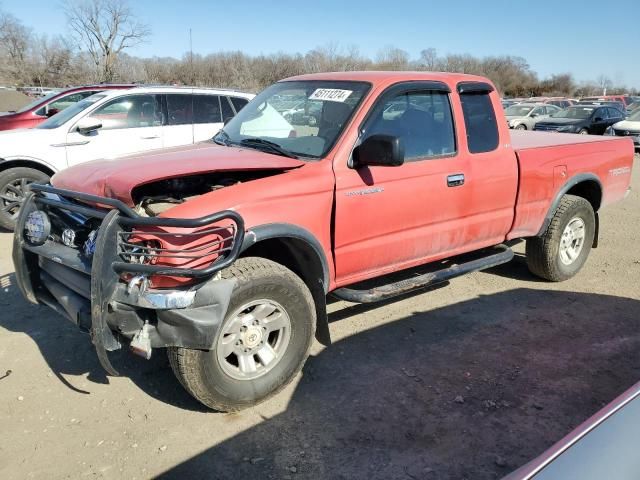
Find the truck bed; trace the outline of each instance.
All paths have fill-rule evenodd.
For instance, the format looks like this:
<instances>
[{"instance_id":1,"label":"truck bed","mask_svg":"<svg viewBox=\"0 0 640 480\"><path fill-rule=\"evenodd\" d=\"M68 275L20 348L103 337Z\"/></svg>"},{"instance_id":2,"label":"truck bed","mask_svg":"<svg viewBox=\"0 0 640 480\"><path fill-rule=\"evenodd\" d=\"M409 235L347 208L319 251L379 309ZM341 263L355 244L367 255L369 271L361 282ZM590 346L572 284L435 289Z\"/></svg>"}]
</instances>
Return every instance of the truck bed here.
<instances>
[{"instance_id":1,"label":"truck bed","mask_svg":"<svg viewBox=\"0 0 640 480\"><path fill-rule=\"evenodd\" d=\"M543 225L543 221L550 213L551 200L555 199L570 183L590 179L598 190L602 191L602 197L596 209L624 198L628 188L634 152L633 142L630 138L610 136L599 136L546 132L511 131L512 146L517 158L519 169L519 187L513 227L507 238L511 239L537 235Z\"/></svg>"}]
</instances>

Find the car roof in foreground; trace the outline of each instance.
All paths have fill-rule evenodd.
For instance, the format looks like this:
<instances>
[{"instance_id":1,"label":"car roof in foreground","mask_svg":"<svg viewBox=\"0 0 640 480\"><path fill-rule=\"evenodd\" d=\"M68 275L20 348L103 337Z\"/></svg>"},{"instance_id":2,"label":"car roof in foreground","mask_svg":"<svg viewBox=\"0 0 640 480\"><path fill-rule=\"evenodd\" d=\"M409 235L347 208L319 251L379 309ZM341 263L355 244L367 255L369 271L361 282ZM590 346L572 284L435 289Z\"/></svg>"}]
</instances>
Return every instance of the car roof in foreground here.
<instances>
[{"instance_id":1,"label":"car roof in foreground","mask_svg":"<svg viewBox=\"0 0 640 480\"><path fill-rule=\"evenodd\" d=\"M484 77L473 75L455 73L435 72L401 71L351 71L349 72L333 72L306 74L287 78L280 81L310 81L314 80L367 82L375 86L386 85L400 82L415 81L439 81L449 84L454 84L464 81L468 81L488 83L492 85L490 81Z\"/></svg>"}]
</instances>

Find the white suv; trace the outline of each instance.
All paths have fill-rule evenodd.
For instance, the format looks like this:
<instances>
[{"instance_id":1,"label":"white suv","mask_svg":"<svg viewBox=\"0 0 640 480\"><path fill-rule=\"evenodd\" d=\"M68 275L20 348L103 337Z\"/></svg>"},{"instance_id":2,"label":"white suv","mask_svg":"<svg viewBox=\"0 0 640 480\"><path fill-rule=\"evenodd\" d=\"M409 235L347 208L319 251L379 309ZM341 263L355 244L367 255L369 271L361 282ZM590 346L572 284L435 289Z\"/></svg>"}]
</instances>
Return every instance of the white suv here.
<instances>
[{"instance_id":1,"label":"white suv","mask_svg":"<svg viewBox=\"0 0 640 480\"><path fill-rule=\"evenodd\" d=\"M140 87L131 89L100 92L76 103L32 129L12 130L0 133L0 227L12 229L25 193L25 187L31 182L47 182L52 174L75 164L101 158L112 158L149 150L186 145L212 138L228 119L232 118L254 95L234 91L172 87Z\"/></svg>"}]
</instances>

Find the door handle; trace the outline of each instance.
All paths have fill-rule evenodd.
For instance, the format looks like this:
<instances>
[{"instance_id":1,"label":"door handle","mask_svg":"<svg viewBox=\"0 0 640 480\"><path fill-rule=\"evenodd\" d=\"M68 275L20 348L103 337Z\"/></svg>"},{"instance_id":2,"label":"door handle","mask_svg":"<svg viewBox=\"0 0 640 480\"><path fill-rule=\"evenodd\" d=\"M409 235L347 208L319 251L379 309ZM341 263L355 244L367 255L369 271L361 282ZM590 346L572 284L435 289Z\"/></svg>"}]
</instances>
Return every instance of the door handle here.
<instances>
[{"instance_id":1,"label":"door handle","mask_svg":"<svg viewBox=\"0 0 640 480\"><path fill-rule=\"evenodd\" d=\"M447 186L450 187L455 187L464 185L465 179L465 178L464 174L452 174L454 175L449 175L447 178Z\"/></svg>"},{"instance_id":2,"label":"door handle","mask_svg":"<svg viewBox=\"0 0 640 480\"><path fill-rule=\"evenodd\" d=\"M159 135L149 135L147 136L142 136L139 138L144 139L156 139L160 137Z\"/></svg>"}]
</instances>

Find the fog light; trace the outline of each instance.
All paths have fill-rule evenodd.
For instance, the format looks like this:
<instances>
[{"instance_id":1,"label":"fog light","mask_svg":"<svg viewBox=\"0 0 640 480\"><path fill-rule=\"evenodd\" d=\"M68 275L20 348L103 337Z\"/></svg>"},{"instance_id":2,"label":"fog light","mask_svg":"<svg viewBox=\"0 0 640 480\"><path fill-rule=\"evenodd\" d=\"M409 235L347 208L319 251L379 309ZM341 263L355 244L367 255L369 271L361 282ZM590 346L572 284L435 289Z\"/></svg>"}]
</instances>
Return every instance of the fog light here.
<instances>
[{"instance_id":1,"label":"fog light","mask_svg":"<svg viewBox=\"0 0 640 480\"><path fill-rule=\"evenodd\" d=\"M74 230L66 228L62 233L62 238L63 244L69 247L74 247L75 245L75 240L76 234Z\"/></svg>"},{"instance_id":2,"label":"fog light","mask_svg":"<svg viewBox=\"0 0 640 480\"><path fill-rule=\"evenodd\" d=\"M28 242L35 246L43 245L47 240L50 234L51 228L50 221L46 213L40 210L36 210L28 214L25 224L24 231L24 235Z\"/></svg>"}]
</instances>

